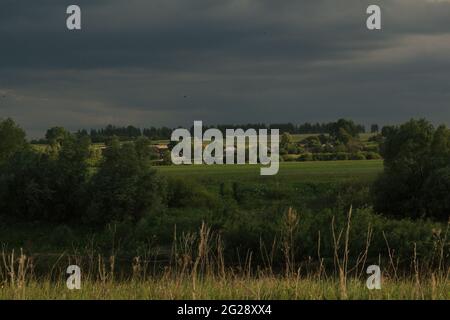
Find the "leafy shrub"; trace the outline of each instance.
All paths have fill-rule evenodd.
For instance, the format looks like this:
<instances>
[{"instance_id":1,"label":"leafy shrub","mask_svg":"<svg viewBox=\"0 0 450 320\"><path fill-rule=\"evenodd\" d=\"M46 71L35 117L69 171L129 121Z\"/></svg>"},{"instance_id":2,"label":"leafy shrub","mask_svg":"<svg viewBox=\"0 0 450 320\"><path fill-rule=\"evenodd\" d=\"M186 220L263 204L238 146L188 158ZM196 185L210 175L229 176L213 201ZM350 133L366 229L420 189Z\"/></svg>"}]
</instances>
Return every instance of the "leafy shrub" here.
<instances>
[{"instance_id":1,"label":"leafy shrub","mask_svg":"<svg viewBox=\"0 0 450 320\"><path fill-rule=\"evenodd\" d=\"M317 153L313 154L313 159L317 161L328 161L335 160L336 158L334 153Z\"/></svg>"},{"instance_id":2,"label":"leafy shrub","mask_svg":"<svg viewBox=\"0 0 450 320\"><path fill-rule=\"evenodd\" d=\"M366 144L363 150L366 152L370 152L379 153L380 149L379 151L379 144L377 142L374 142Z\"/></svg>"},{"instance_id":3,"label":"leafy shrub","mask_svg":"<svg viewBox=\"0 0 450 320\"><path fill-rule=\"evenodd\" d=\"M71 228L66 225L59 225L54 228L50 235L50 242L54 245L65 246L69 246L73 243L72 242L76 240L76 238Z\"/></svg>"},{"instance_id":4,"label":"leafy shrub","mask_svg":"<svg viewBox=\"0 0 450 320\"><path fill-rule=\"evenodd\" d=\"M365 152L363 153L365 156L367 160L374 160L381 159L381 155L376 152L374 152L368 151L370 152Z\"/></svg>"},{"instance_id":5,"label":"leafy shrub","mask_svg":"<svg viewBox=\"0 0 450 320\"><path fill-rule=\"evenodd\" d=\"M450 166L437 170L430 175L426 181L424 185L424 196L426 200L424 204L428 209L429 215L433 217L438 219L443 220L447 219L450 215Z\"/></svg>"},{"instance_id":6,"label":"leafy shrub","mask_svg":"<svg viewBox=\"0 0 450 320\"><path fill-rule=\"evenodd\" d=\"M349 158L349 154L345 152L337 152L336 155L336 160L348 160Z\"/></svg>"},{"instance_id":7,"label":"leafy shrub","mask_svg":"<svg viewBox=\"0 0 450 320\"><path fill-rule=\"evenodd\" d=\"M52 198L52 178L54 175L54 170L51 162L46 155L28 150L27 151L19 152L10 158L2 167L2 173L0 177L0 212L10 219L29 220L47 219L48 211Z\"/></svg>"},{"instance_id":8,"label":"leafy shrub","mask_svg":"<svg viewBox=\"0 0 450 320\"><path fill-rule=\"evenodd\" d=\"M174 208L181 208L185 207L194 208L215 208L219 206L219 202L218 195L213 193L209 191L202 185L185 179L177 178L173 178L168 180L168 191L167 202L169 207Z\"/></svg>"},{"instance_id":9,"label":"leafy shrub","mask_svg":"<svg viewBox=\"0 0 450 320\"><path fill-rule=\"evenodd\" d=\"M150 167L150 160L146 155L148 150L141 150L140 147L145 148L149 147L130 143L121 144L116 140L111 142L110 146L104 151L104 158L93 178L90 186L91 194L91 201L84 220L90 223L103 223L114 220L120 221L128 217L136 221L152 211L157 209L163 203L165 196L165 187L164 180L157 175L155 170Z\"/></svg>"},{"instance_id":10,"label":"leafy shrub","mask_svg":"<svg viewBox=\"0 0 450 320\"><path fill-rule=\"evenodd\" d=\"M86 208L88 171L87 160L89 156L90 140L83 138L78 138L68 135L65 139L60 141L59 150L56 154L47 154L28 149L14 154L2 167L0 178L0 194L2 211L10 217L15 218L67 223L80 220L81 214Z\"/></svg>"},{"instance_id":11,"label":"leafy shrub","mask_svg":"<svg viewBox=\"0 0 450 320\"><path fill-rule=\"evenodd\" d=\"M359 152L352 154L351 157L352 160L366 160L366 156L363 154L365 153Z\"/></svg>"},{"instance_id":12,"label":"leafy shrub","mask_svg":"<svg viewBox=\"0 0 450 320\"><path fill-rule=\"evenodd\" d=\"M290 162L297 161L299 157L298 155L292 154L287 154L282 156L282 160L286 162Z\"/></svg>"},{"instance_id":13,"label":"leafy shrub","mask_svg":"<svg viewBox=\"0 0 450 320\"><path fill-rule=\"evenodd\" d=\"M313 154L311 153L305 153L301 154L298 158L298 161L312 161L313 159Z\"/></svg>"},{"instance_id":14,"label":"leafy shrub","mask_svg":"<svg viewBox=\"0 0 450 320\"><path fill-rule=\"evenodd\" d=\"M448 196L447 167L450 162L450 132L445 126L441 126L436 129L428 122L424 120L412 120L398 127L392 127L384 133L386 137L382 147L384 162L384 172L375 183L373 188L374 198L374 206L377 212L395 216L416 218L421 217L437 217L444 220L448 219L447 202Z\"/></svg>"},{"instance_id":15,"label":"leafy shrub","mask_svg":"<svg viewBox=\"0 0 450 320\"><path fill-rule=\"evenodd\" d=\"M27 147L25 136L26 136L25 132L19 127L16 124L12 119L9 118L2 121L0 118L0 163L6 160L17 152Z\"/></svg>"}]
</instances>

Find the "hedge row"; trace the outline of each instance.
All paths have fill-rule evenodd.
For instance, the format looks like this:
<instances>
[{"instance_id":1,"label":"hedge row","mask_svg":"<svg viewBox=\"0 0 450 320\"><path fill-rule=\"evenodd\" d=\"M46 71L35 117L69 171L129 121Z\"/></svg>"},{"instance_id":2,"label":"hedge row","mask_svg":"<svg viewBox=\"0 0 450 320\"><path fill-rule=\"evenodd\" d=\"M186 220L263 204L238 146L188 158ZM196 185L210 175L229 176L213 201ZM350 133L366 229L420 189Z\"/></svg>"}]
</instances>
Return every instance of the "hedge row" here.
<instances>
[{"instance_id":1,"label":"hedge row","mask_svg":"<svg viewBox=\"0 0 450 320\"><path fill-rule=\"evenodd\" d=\"M346 160L368 160L381 159L381 157L378 153L369 151L362 151L364 152L350 153L343 152L331 153L305 153L298 155L287 155L282 157L284 161L323 161Z\"/></svg>"}]
</instances>

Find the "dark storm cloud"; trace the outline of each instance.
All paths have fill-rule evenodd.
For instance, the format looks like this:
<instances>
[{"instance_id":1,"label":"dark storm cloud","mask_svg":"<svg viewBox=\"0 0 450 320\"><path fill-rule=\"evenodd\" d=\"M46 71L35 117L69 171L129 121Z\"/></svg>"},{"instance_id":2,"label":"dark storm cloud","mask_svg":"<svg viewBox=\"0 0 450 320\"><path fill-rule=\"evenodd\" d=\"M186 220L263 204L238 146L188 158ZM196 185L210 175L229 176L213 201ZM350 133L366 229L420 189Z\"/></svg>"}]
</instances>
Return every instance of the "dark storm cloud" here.
<instances>
[{"instance_id":1,"label":"dark storm cloud","mask_svg":"<svg viewBox=\"0 0 450 320\"><path fill-rule=\"evenodd\" d=\"M83 31L70 33L65 27L65 9L71 2L56 0L27 1L7 0L2 2L0 13L0 92L6 93L7 98L0 102L0 117L12 116L33 135L40 134L50 125L63 125L71 129L103 126L109 123L142 125L189 125L195 118L212 123L327 121L346 116L365 123L376 122L385 123L402 121L411 117L424 116L432 120L450 122L448 85L450 61L450 1L402 0L376 1L349 0L345 1L321 0L310 1L228 0L221 1L187 0L74 1L83 9ZM383 31L370 33L365 27L367 4L380 4L383 11Z\"/></svg>"}]
</instances>

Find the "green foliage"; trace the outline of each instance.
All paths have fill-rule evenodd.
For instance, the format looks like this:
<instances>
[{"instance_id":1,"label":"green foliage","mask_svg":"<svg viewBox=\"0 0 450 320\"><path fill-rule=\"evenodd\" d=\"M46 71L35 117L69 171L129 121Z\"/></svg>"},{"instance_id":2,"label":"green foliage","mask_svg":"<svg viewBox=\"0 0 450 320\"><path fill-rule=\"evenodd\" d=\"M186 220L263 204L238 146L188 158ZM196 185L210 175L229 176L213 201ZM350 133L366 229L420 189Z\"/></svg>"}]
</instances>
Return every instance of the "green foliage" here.
<instances>
[{"instance_id":1,"label":"green foliage","mask_svg":"<svg viewBox=\"0 0 450 320\"><path fill-rule=\"evenodd\" d=\"M49 213L47 209L52 198L51 180L54 175L53 163L49 159L47 155L41 154L28 149L20 152L15 153L2 167L0 178L0 205L1 209L0 212L8 218L12 218L20 220L32 220L41 218L46 219Z\"/></svg>"},{"instance_id":2,"label":"green foliage","mask_svg":"<svg viewBox=\"0 0 450 320\"><path fill-rule=\"evenodd\" d=\"M330 161L335 160L335 154L331 153L317 153L313 154L313 160L320 161Z\"/></svg>"},{"instance_id":3,"label":"green foliage","mask_svg":"<svg viewBox=\"0 0 450 320\"><path fill-rule=\"evenodd\" d=\"M424 205L427 209L426 209L430 216L430 217L442 220L448 219L450 215L450 166L445 167L435 171L429 176L425 182L424 187L424 196L425 200Z\"/></svg>"},{"instance_id":4,"label":"green foliage","mask_svg":"<svg viewBox=\"0 0 450 320\"><path fill-rule=\"evenodd\" d=\"M87 184L89 176L88 163L88 159L90 155L90 147L91 143L88 136L78 137L68 134L64 139L59 142L61 146L57 158L53 163L53 167L55 171L53 176L51 189L53 190L52 205L54 209L49 211L52 212L52 220L65 222L70 221L80 221L82 214L86 208L87 198Z\"/></svg>"},{"instance_id":5,"label":"green foliage","mask_svg":"<svg viewBox=\"0 0 450 320\"><path fill-rule=\"evenodd\" d=\"M72 229L66 225L62 224L55 227L54 228L51 232L49 236L49 244L53 245L54 246L71 246L76 239L75 234L74 234Z\"/></svg>"},{"instance_id":6,"label":"green foliage","mask_svg":"<svg viewBox=\"0 0 450 320\"><path fill-rule=\"evenodd\" d=\"M284 132L281 136L279 148L280 148L280 154L284 155L285 154L294 153L292 149L293 145L293 141L292 136L288 133Z\"/></svg>"},{"instance_id":7,"label":"green foliage","mask_svg":"<svg viewBox=\"0 0 450 320\"><path fill-rule=\"evenodd\" d=\"M375 207L377 211L387 214L408 217L439 217L444 220L448 218L449 211L441 211L446 207L442 192L446 189L445 175L440 181L438 176L442 169L450 163L450 132L443 125L436 129L428 122L423 120L412 120L398 127L390 127L389 130L384 130L386 135L384 144L382 146L382 154L384 158L384 172L377 181L374 186ZM436 202L441 202L444 207L440 207ZM435 187L434 182L440 185Z\"/></svg>"},{"instance_id":8,"label":"green foliage","mask_svg":"<svg viewBox=\"0 0 450 320\"><path fill-rule=\"evenodd\" d=\"M141 136L135 140L134 145L136 151L137 157L138 155L139 160L144 162L150 160L152 156L153 152L151 145L151 142L149 138Z\"/></svg>"},{"instance_id":9,"label":"green foliage","mask_svg":"<svg viewBox=\"0 0 450 320\"><path fill-rule=\"evenodd\" d=\"M355 152L357 153L352 154L351 159L354 160L366 160L366 157L364 153L360 152Z\"/></svg>"},{"instance_id":10,"label":"green foliage","mask_svg":"<svg viewBox=\"0 0 450 320\"><path fill-rule=\"evenodd\" d=\"M385 126L382 128L381 135L382 137L386 137L388 136L395 131L395 126Z\"/></svg>"},{"instance_id":11,"label":"green foliage","mask_svg":"<svg viewBox=\"0 0 450 320\"><path fill-rule=\"evenodd\" d=\"M299 160L299 156L294 154L288 154L281 156L281 160L284 161L292 162L293 161L297 161Z\"/></svg>"},{"instance_id":12,"label":"green foliage","mask_svg":"<svg viewBox=\"0 0 450 320\"><path fill-rule=\"evenodd\" d=\"M313 154L311 153L304 153L299 156L298 161L310 161L314 160L313 158Z\"/></svg>"},{"instance_id":13,"label":"green foliage","mask_svg":"<svg viewBox=\"0 0 450 320\"><path fill-rule=\"evenodd\" d=\"M202 185L190 180L177 178L172 178L168 180L168 189L167 202L169 207L174 208L180 208L184 207L193 208L214 208L218 207L218 200L217 196L207 190L204 185Z\"/></svg>"},{"instance_id":14,"label":"green foliage","mask_svg":"<svg viewBox=\"0 0 450 320\"><path fill-rule=\"evenodd\" d=\"M359 151L354 153L344 152L339 152L317 153L304 153L297 157L292 157L294 156L289 155L289 157L283 156L285 161L325 161L348 160L378 160L382 158L378 153L374 152Z\"/></svg>"},{"instance_id":15,"label":"green foliage","mask_svg":"<svg viewBox=\"0 0 450 320\"><path fill-rule=\"evenodd\" d=\"M64 139L59 141L60 151L54 156L29 149L18 152L11 157L3 167L0 174L1 188L0 195L2 199L3 212L10 217L51 221L58 222L79 221L81 214L85 209L86 197L86 182L88 178L88 171L87 160L89 156L90 140L86 137L79 138L67 134Z\"/></svg>"},{"instance_id":16,"label":"green foliage","mask_svg":"<svg viewBox=\"0 0 450 320\"><path fill-rule=\"evenodd\" d=\"M90 223L101 223L128 218L137 220L152 210L156 210L165 202L165 184L156 175L156 171L151 168L150 163L151 145L147 138L138 138L135 143L120 144L117 139L112 139L107 147L97 170L92 172L90 165L93 150L89 136L81 134L73 135L61 128L57 127L49 130L46 137L51 143L51 147L45 153L30 149L15 153L1 168L0 181L0 195L2 212L10 219L27 219L63 223L78 223L82 221Z\"/></svg>"},{"instance_id":17,"label":"green foliage","mask_svg":"<svg viewBox=\"0 0 450 320\"><path fill-rule=\"evenodd\" d=\"M98 170L93 177L91 182L90 189L91 198L88 210L83 220L89 223L103 223L115 220L122 220L125 218L130 218L136 221L155 210L163 203L165 191L164 182L156 175L156 171L150 167L149 150L149 144L147 140L141 140L137 143L128 143L120 144L118 139L113 139L105 150L103 159Z\"/></svg>"},{"instance_id":18,"label":"green foliage","mask_svg":"<svg viewBox=\"0 0 450 320\"><path fill-rule=\"evenodd\" d=\"M356 125L352 120L340 119L337 122L333 123L330 129L330 135L337 141L346 144L353 138L357 137L359 133L364 132L363 127Z\"/></svg>"},{"instance_id":19,"label":"green foliage","mask_svg":"<svg viewBox=\"0 0 450 320\"><path fill-rule=\"evenodd\" d=\"M368 139L369 142L373 142L379 144L383 142L383 135L380 133L377 134L372 136Z\"/></svg>"},{"instance_id":20,"label":"green foliage","mask_svg":"<svg viewBox=\"0 0 450 320\"><path fill-rule=\"evenodd\" d=\"M340 152L336 153L336 160L349 160L349 154L345 152Z\"/></svg>"},{"instance_id":21,"label":"green foliage","mask_svg":"<svg viewBox=\"0 0 450 320\"><path fill-rule=\"evenodd\" d=\"M59 145L71 134L62 127L53 127L49 129L48 129L46 133L45 137L47 141L51 146Z\"/></svg>"},{"instance_id":22,"label":"green foliage","mask_svg":"<svg viewBox=\"0 0 450 320\"><path fill-rule=\"evenodd\" d=\"M321 152L321 148L322 144L319 137L317 136L309 136L301 141L300 143L304 145L305 147L313 152Z\"/></svg>"},{"instance_id":23,"label":"green foliage","mask_svg":"<svg viewBox=\"0 0 450 320\"><path fill-rule=\"evenodd\" d=\"M9 119L1 120L0 118L0 163L6 160L10 157L16 152L24 149L27 145L25 138L25 132L19 127L15 123L12 119L8 118Z\"/></svg>"},{"instance_id":24,"label":"green foliage","mask_svg":"<svg viewBox=\"0 0 450 320\"><path fill-rule=\"evenodd\" d=\"M350 258L355 260L364 247L368 226L374 227L373 240L368 259L378 262L380 255L386 259L386 237L401 263L412 256L414 245L420 258L428 257L435 249L435 234L446 227L430 219L446 220L450 209L449 195L450 187L450 132L443 126L435 129L425 121L412 121L402 126L383 129L383 154L386 158L385 171L374 186L376 209L403 219L393 219L376 214L370 207L369 185L381 168L381 161L333 161L353 159L379 159L375 143L363 145L356 137L362 129L348 121L341 120L336 123L337 133L331 137L323 135L301 140L306 151L316 152L284 156L285 160L329 160L325 163L281 163L279 175L271 177L260 177L260 166L174 166L158 167L157 171L151 167L152 149L149 139L136 136L134 142L124 143L113 137L108 140L102 155L99 146L92 146L88 135L82 132L74 136L61 128L52 128L47 135L52 147L40 150L23 147L21 138L9 149L0 169L0 211L5 219L45 225L44 234L31 237L55 246L71 246L73 241L83 242L86 234L81 228L90 228L100 241L100 248L105 251L110 249L109 239L116 237L125 242L124 249L130 252L148 241L159 241L158 245L166 245L171 242L175 225L178 234L195 231L204 221L223 237L226 255L236 259L236 254L257 253L283 238L283 218L287 209L293 206L299 213L299 226L294 235L296 256L305 260L317 254L319 234L325 264L333 264L332 220L339 233L346 225L346 215L351 204L355 208L352 220ZM300 147L286 134L283 141L289 154ZM0 132L15 132L19 138L21 132L10 123L8 129ZM273 255L282 255L280 248ZM419 220L406 219L402 217L413 217Z\"/></svg>"},{"instance_id":25,"label":"green foliage","mask_svg":"<svg viewBox=\"0 0 450 320\"><path fill-rule=\"evenodd\" d=\"M364 153L366 159L369 160L376 160L381 159L381 157L379 153L371 151L367 151L369 152L363 152L363 155Z\"/></svg>"}]
</instances>

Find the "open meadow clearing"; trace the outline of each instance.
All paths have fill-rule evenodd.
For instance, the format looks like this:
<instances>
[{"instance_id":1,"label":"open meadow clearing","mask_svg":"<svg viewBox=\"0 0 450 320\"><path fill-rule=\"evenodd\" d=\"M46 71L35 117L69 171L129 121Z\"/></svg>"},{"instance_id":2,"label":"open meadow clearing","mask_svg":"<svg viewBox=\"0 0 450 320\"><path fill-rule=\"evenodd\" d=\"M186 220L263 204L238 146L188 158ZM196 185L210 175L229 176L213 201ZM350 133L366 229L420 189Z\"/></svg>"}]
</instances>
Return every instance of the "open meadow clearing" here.
<instances>
[{"instance_id":1,"label":"open meadow clearing","mask_svg":"<svg viewBox=\"0 0 450 320\"><path fill-rule=\"evenodd\" d=\"M363 182L372 181L382 171L383 167L382 160L350 160L346 161L319 161L297 162L281 162L278 174L274 176L260 176L260 165L196 165L164 166L158 167L158 171L167 176L187 178L206 182L209 181L241 181L270 183L274 182L290 184L296 182L341 182L350 180Z\"/></svg>"}]
</instances>

